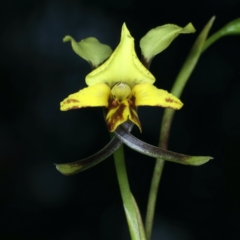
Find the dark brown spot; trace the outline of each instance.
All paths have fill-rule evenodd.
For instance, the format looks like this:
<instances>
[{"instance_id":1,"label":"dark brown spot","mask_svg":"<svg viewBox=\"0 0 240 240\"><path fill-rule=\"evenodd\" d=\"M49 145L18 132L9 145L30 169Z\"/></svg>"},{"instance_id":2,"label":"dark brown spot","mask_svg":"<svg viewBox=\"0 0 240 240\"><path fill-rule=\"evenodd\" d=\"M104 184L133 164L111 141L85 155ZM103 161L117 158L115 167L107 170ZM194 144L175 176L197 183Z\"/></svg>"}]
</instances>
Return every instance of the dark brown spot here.
<instances>
[{"instance_id":1,"label":"dark brown spot","mask_svg":"<svg viewBox=\"0 0 240 240\"><path fill-rule=\"evenodd\" d=\"M168 102L172 102L174 101L170 98L166 98L165 101Z\"/></svg>"},{"instance_id":2,"label":"dark brown spot","mask_svg":"<svg viewBox=\"0 0 240 240\"><path fill-rule=\"evenodd\" d=\"M69 108L66 110L79 109L79 107L77 106L73 106Z\"/></svg>"},{"instance_id":3,"label":"dark brown spot","mask_svg":"<svg viewBox=\"0 0 240 240\"><path fill-rule=\"evenodd\" d=\"M168 102L172 103L173 102L177 104L179 104L179 102L174 100L170 98L166 98L165 101Z\"/></svg>"},{"instance_id":4,"label":"dark brown spot","mask_svg":"<svg viewBox=\"0 0 240 240\"><path fill-rule=\"evenodd\" d=\"M74 99L69 99L64 102L68 104L70 103L74 103L79 102L78 100Z\"/></svg>"},{"instance_id":5,"label":"dark brown spot","mask_svg":"<svg viewBox=\"0 0 240 240\"><path fill-rule=\"evenodd\" d=\"M108 103L108 107L109 111L111 109L113 109L119 106L119 103L117 99L109 98Z\"/></svg>"},{"instance_id":6,"label":"dark brown spot","mask_svg":"<svg viewBox=\"0 0 240 240\"><path fill-rule=\"evenodd\" d=\"M148 59L143 56L145 55L141 55L141 61L144 66L148 69L149 69L153 58L152 58L148 60L146 60ZM148 75L150 74L148 73L147 73Z\"/></svg>"},{"instance_id":7,"label":"dark brown spot","mask_svg":"<svg viewBox=\"0 0 240 240\"><path fill-rule=\"evenodd\" d=\"M131 107L135 109L136 108L135 101L135 96L132 96L130 100L129 98L128 100L130 107Z\"/></svg>"}]
</instances>

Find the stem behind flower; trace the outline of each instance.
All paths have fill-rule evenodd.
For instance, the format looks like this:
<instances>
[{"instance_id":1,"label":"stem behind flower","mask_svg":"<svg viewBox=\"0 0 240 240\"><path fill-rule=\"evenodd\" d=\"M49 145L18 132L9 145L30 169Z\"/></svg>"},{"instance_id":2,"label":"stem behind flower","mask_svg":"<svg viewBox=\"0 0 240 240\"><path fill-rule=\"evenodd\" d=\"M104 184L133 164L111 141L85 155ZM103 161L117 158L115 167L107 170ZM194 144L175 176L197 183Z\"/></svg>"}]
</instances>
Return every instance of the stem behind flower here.
<instances>
[{"instance_id":1,"label":"stem behind flower","mask_svg":"<svg viewBox=\"0 0 240 240\"><path fill-rule=\"evenodd\" d=\"M182 92L190 76L196 65L201 54L209 31L216 17L212 17L206 25L198 37L191 50L176 79L172 89L171 93L177 97L180 98ZM147 240L151 239L152 230L154 215L157 196L159 183L161 178L164 165L164 160L160 158L157 158L151 184L148 202L146 218L145 223L145 228ZM172 121L174 116L175 111L171 109L165 109L161 127L159 145L160 147L167 148L169 135Z\"/></svg>"}]
</instances>

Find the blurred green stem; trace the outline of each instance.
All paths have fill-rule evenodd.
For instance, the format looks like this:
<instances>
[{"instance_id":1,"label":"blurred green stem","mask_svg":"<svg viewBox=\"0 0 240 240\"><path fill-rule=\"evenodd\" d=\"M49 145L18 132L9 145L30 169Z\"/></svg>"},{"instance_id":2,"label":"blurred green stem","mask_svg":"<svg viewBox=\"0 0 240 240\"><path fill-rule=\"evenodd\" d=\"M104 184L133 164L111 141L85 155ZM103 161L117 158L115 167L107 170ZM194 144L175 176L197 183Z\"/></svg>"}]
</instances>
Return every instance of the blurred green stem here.
<instances>
[{"instance_id":1,"label":"blurred green stem","mask_svg":"<svg viewBox=\"0 0 240 240\"><path fill-rule=\"evenodd\" d=\"M152 179L151 184L149 195L148 203L147 208L147 213L145 223L145 228L146 236L147 240L150 240L151 238L153 223L154 218L155 208L157 197L158 190L162 174L163 169L164 167L165 161L161 159L157 159L156 161Z\"/></svg>"},{"instance_id":2,"label":"blurred green stem","mask_svg":"<svg viewBox=\"0 0 240 240\"><path fill-rule=\"evenodd\" d=\"M146 240L143 226L141 223L141 217L136 203L132 195L129 185L126 168L125 164L124 155L123 145L121 145L113 154L114 158L117 175L118 180L119 184L125 212L131 237L132 240Z\"/></svg>"}]
</instances>

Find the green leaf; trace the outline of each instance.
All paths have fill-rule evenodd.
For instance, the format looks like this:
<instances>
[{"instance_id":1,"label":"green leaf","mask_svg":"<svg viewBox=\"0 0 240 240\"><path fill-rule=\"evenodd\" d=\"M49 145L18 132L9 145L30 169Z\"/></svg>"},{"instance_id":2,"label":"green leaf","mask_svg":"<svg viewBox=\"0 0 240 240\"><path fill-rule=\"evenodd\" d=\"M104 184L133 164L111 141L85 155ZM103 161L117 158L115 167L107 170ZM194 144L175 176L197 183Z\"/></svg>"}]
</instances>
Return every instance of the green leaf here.
<instances>
[{"instance_id":1,"label":"green leaf","mask_svg":"<svg viewBox=\"0 0 240 240\"><path fill-rule=\"evenodd\" d=\"M192 23L190 23L183 28L176 25L170 24L163 25L150 30L140 41L140 46L144 59L146 62L150 62L153 57L167 48L174 39L180 34L194 33L195 32L195 28L193 27Z\"/></svg>"},{"instance_id":2,"label":"green leaf","mask_svg":"<svg viewBox=\"0 0 240 240\"><path fill-rule=\"evenodd\" d=\"M204 51L215 42L221 38L225 36L232 35L239 35L240 33L240 18L239 18L230 22L223 27L218 31L212 35L207 39L205 43L202 51Z\"/></svg>"},{"instance_id":3,"label":"green leaf","mask_svg":"<svg viewBox=\"0 0 240 240\"><path fill-rule=\"evenodd\" d=\"M87 61L95 68L104 61L111 55L112 51L112 49L107 45L103 44L93 37L91 37L84 39L79 42L77 42L70 36L68 35L63 38L63 42L67 42L70 41L73 49L76 54Z\"/></svg>"}]
</instances>

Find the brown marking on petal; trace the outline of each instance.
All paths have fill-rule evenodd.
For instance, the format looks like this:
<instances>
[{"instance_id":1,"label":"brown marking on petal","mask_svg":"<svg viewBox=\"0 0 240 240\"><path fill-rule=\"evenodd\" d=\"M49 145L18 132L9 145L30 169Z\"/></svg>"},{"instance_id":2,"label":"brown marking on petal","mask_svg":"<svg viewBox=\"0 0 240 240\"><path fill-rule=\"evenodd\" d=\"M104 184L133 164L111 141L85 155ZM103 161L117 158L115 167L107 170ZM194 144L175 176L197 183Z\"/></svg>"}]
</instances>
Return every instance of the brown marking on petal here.
<instances>
[{"instance_id":1,"label":"brown marking on petal","mask_svg":"<svg viewBox=\"0 0 240 240\"><path fill-rule=\"evenodd\" d=\"M77 106L73 106L69 108L66 110L79 109L79 107Z\"/></svg>"},{"instance_id":2,"label":"brown marking on petal","mask_svg":"<svg viewBox=\"0 0 240 240\"><path fill-rule=\"evenodd\" d=\"M143 56L145 55L141 55L141 61L144 66L148 69L149 69L153 58L152 58L148 60Z\"/></svg>"},{"instance_id":3,"label":"brown marking on petal","mask_svg":"<svg viewBox=\"0 0 240 240\"><path fill-rule=\"evenodd\" d=\"M118 100L114 99L112 102L112 107L115 108L118 106L119 106Z\"/></svg>"},{"instance_id":4,"label":"brown marking on petal","mask_svg":"<svg viewBox=\"0 0 240 240\"><path fill-rule=\"evenodd\" d=\"M168 102L172 102L174 101L170 98L166 98L165 101Z\"/></svg>"},{"instance_id":5,"label":"brown marking on petal","mask_svg":"<svg viewBox=\"0 0 240 240\"><path fill-rule=\"evenodd\" d=\"M141 124L138 117L137 112L135 111L136 110L130 107L129 110L130 108L130 112L132 119L133 119L135 124L138 123L138 124L140 128L140 132L141 130Z\"/></svg>"},{"instance_id":6,"label":"brown marking on petal","mask_svg":"<svg viewBox=\"0 0 240 240\"><path fill-rule=\"evenodd\" d=\"M124 119L123 116L123 112L126 107L126 105L124 104L120 104L118 108L114 114L107 120L107 126L110 132L111 131L112 131L117 122Z\"/></svg>"},{"instance_id":7,"label":"brown marking on petal","mask_svg":"<svg viewBox=\"0 0 240 240\"><path fill-rule=\"evenodd\" d=\"M168 102L172 103L173 102L177 104L180 104L179 101L174 100L170 98L166 98L165 101Z\"/></svg>"},{"instance_id":8,"label":"brown marking on petal","mask_svg":"<svg viewBox=\"0 0 240 240\"><path fill-rule=\"evenodd\" d=\"M67 99L64 103L70 104L68 103L73 103L80 102L78 100L74 99Z\"/></svg>"},{"instance_id":9,"label":"brown marking on petal","mask_svg":"<svg viewBox=\"0 0 240 240\"><path fill-rule=\"evenodd\" d=\"M108 103L108 108L109 110L115 108L119 106L119 103L117 99L109 98Z\"/></svg>"},{"instance_id":10,"label":"brown marking on petal","mask_svg":"<svg viewBox=\"0 0 240 240\"><path fill-rule=\"evenodd\" d=\"M130 108L133 107L131 108L136 109L135 100L135 96L133 96L129 99L128 100Z\"/></svg>"}]
</instances>

